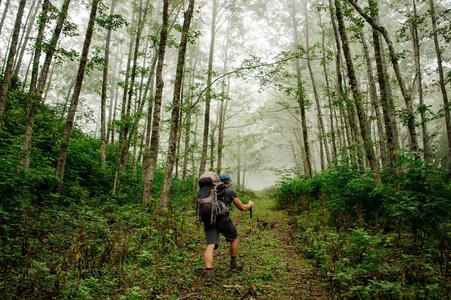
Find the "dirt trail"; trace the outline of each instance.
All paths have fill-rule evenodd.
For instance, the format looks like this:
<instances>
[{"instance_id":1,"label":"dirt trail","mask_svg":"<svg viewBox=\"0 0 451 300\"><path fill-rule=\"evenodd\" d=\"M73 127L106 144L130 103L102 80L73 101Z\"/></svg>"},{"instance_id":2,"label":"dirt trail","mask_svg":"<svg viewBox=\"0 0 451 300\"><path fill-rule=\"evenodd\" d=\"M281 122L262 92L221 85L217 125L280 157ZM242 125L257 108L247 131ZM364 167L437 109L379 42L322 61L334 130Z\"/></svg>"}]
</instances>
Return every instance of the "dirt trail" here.
<instances>
[{"instance_id":1,"label":"dirt trail","mask_svg":"<svg viewBox=\"0 0 451 300\"><path fill-rule=\"evenodd\" d=\"M249 214L241 213L235 209L232 217L237 223L240 240L239 258L245 261L245 269L239 273L230 273L229 268L229 251L227 243L222 238L221 245L215 256L215 284L209 287L205 286L200 275L203 270L202 262L203 246L203 233L201 229L196 230L199 240L196 247L197 253L192 257L195 268L196 278L190 288L180 291L177 299L328 299L327 295L320 283L309 270L307 263L292 237L293 230L288 223L288 218L285 212L273 209L274 203L270 198L257 199L253 219L249 219Z\"/></svg>"}]
</instances>

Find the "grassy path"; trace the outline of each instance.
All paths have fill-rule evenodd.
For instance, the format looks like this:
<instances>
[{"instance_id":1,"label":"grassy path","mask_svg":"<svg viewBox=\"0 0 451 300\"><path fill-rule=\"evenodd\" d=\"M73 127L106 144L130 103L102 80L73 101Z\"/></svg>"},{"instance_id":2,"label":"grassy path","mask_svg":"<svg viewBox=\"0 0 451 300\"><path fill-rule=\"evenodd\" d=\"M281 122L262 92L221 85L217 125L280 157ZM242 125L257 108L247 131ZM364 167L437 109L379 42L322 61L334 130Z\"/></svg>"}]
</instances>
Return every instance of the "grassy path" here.
<instances>
[{"instance_id":1,"label":"grassy path","mask_svg":"<svg viewBox=\"0 0 451 300\"><path fill-rule=\"evenodd\" d=\"M191 229L195 237L191 244L193 250L188 257L180 262L179 276L174 276L174 280L169 283L167 294L160 295L161 299L326 299L326 295L319 283L309 271L303 255L299 253L291 236L291 231L286 213L273 209L274 203L271 198L262 198L257 200L253 220L249 219L249 214L240 212L235 208L233 212L233 218L238 226L240 241L239 258L245 261L245 269L239 273L230 273L229 268L229 247L221 236L221 245L215 254L215 283L211 286L205 286L201 276L203 269L202 257L204 244L202 228L194 226ZM177 285L177 292L173 289L176 282L181 283Z\"/></svg>"}]
</instances>

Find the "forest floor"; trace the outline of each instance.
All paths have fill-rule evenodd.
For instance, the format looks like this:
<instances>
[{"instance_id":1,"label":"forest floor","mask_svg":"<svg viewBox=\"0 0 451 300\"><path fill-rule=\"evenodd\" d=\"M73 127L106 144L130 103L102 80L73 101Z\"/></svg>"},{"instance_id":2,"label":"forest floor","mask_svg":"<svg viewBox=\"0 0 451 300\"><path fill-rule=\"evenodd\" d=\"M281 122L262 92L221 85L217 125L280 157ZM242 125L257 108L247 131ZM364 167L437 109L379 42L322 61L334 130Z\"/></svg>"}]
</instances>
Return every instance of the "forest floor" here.
<instances>
[{"instance_id":1,"label":"forest floor","mask_svg":"<svg viewBox=\"0 0 451 300\"><path fill-rule=\"evenodd\" d=\"M320 283L312 273L304 257L292 236L293 230L289 224L289 218L285 211L274 209L275 201L267 197L256 199L256 206L251 220L248 213L243 213L234 208L232 218L236 222L240 238L239 259L244 260L245 266L240 273L232 273L229 269L230 260L228 243L221 236L221 244L215 255L215 281L213 285L205 286L203 278L203 254L204 244L203 227L194 225L190 230L195 240L191 252L183 260L183 267L168 285L168 290L160 295L159 299L326 299L327 295Z\"/></svg>"}]
</instances>

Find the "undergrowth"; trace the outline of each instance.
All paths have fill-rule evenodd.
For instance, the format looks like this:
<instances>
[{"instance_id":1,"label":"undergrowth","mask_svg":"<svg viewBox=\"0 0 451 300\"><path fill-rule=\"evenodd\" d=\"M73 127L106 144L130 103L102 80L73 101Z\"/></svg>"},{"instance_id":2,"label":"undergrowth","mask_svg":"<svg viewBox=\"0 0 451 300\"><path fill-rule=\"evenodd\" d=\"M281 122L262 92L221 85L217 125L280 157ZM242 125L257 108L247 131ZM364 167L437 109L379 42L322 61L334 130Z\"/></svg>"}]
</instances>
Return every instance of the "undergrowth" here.
<instances>
[{"instance_id":1,"label":"undergrowth","mask_svg":"<svg viewBox=\"0 0 451 300\"><path fill-rule=\"evenodd\" d=\"M362 299L374 298L385 299L447 299L451 286L449 270L450 216L451 207L450 194L450 186L441 170L437 167L414 158L406 152L399 158L398 165L400 171L397 190L388 183L377 186L370 174L360 174L358 170L343 164L310 178L302 178L298 179L286 177L277 184L276 194L279 208L287 209L291 212L297 226L297 239L305 255L317 272L327 283L330 294L339 298Z\"/></svg>"}]
</instances>

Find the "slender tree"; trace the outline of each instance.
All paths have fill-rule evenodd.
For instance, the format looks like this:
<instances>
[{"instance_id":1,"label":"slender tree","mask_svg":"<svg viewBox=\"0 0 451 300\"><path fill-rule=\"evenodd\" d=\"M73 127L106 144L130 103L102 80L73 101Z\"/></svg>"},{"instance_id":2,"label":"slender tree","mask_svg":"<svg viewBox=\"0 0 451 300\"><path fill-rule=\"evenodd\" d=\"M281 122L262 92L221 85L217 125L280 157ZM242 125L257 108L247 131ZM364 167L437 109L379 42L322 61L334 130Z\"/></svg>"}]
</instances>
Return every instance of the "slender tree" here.
<instances>
[{"instance_id":1,"label":"slender tree","mask_svg":"<svg viewBox=\"0 0 451 300\"><path fill-rule=\"evenodd\" d=\"M177 62L177 66L175 78L173 99L170 130L169 137L169 143L165 169L164 179L161 191L160 199L157 210L168 206L169 200L169 191L172 179L173 168L175 157L176 139L178 135L179 128L179 124L180 102L184 68L186 52L189 34L189 30L194 9L194 4L195 0L190 0L189 5L185 13L183 26L179 48Z\"/></svg>"},{"instance_id":2,"label":"slender tree","mask_svg":"<svg viewBox=\"0 0 451 300\"><path fill-rule=\"evenodd\" d=\"M337 156L336 130L334 124L334 113L335 113L332 101L330 83L329 74L326 66L327 64L326 52L325 39L325 34L324 25L321 18L321 13L322 12L318 11L318 15L320 24L321 32L321 50L322 54L321 61L321 65L323 70L325 85L326 83L326 93L328 101L329 113L329 119L331 131L332 151L332 159L335 159Z\"/></svg>"},{"instance_id":3,"label":"slender tree","mask_svg":"<svg viewBox=\"0 0 451 300\"><path fill-rule=\"evenodd\" d=\"M423 87L423 83L421 67L420 52L420 45L418 33L418 29L419 17L417 11L416 0L412 0L413 15L410 23L410 27L412 36L412 43L415 63L416 75L418 82L417 86L418 90L419 104L420 105L419 109L421 120L422 137L423 145L423 154L424 160L428 162L432 162L433 158L432 153L426 121L426 107L424 103Z\"/></svg>"},{"instance_id":4,"label":"slender tree","mask_svg":"<svg viewBox=\"0 0 451 300\"><path fill-rule=\"evenodd\" d=\"M106 158L105 149L107 140L106 133L106 107L108 87L108 73L109 65L110 49L112 30L112 24L107 24L107 31L105 45L104 57L103 74L102 81L101 104L101 110L100 143L100 149L101 163L104 168L106 162ZM110 20L112 17L118 0L112 0L110 10Z\"/></svg>"},{"instance_id":5,"label":"slender tree","mask_svg":"<svg viewBox=\"0 0 451 300\"><path fill-rule=\"evenodd\" d=\"M342 44L342 48L346 63L348 77L356 108L359 121L361 136L366 155L375 180L378 183L382 182L381 181L379 173L379 167L375 155L373 146L370 135L368 122L365 110L364 109L362 101L363 98L361 93L356 75L352 58L350 51L346 30L344 22L340 0L335 0L335 9L338 25L338 31L339 31Z\"/></svg>"},{"instance_id":6,"label":"slender tree","mask_svg":"<svg viewBox=\"0 0 451 300\"><path fill-rule=\"evenodd\" d=\"M370 101L374 110L376 119L377 130L378 134L379 147L381 155L381 161L384 168L388 166L386 151L386 139L384 130L383 126L382 115L380 108L376 85L376 80L374 79L373 70L371 59L369 52L367 43L364 35L362 31L363 30L359 30L360 42L361 40L364 55L367 74L369 90L370 97Z\"/></svg>"},{"instance_id":7,"label":"slender tree","mask_svg":"<svg viewBox=\"0 0 451 300\"><path fill-rule=\"evenodd\" d=\"M68 114L66 119L61 147L56 170L56 179L55 192L60 193L62 188L68 149L70 136L72 129L77 109L82 86L85 74L85 69L87 64L89 51L92 39L97 14L97 10L100 0L93 0L91 3L91 7L90 14L80 59L79 66L77 73L76 82L72 96Z\"/></svg>"},{"instance_id":8,"label":"slender tree","mask_svg":"<svg viewBox=\"0 0 451 300\"><path fill-rule=\"evenodd\" d=\"M438 38L437 27L437 19L435 11L434 0L429 0L429 13L431 18L432 28L432 33L434 41L434 44L437 61L439 77L440 90L441 90L444 105L446 128L448 142L447 165L449 177L451 177L451 119L449 102L447 96L446 84L446 80L444 75L443 64L439 42Z\"/></svg>"},{"instance_id":9,"label":"slender tree","mask_svg":"<svg viewBox=\"0 0 451 300\"><path fill-rule=\"evenodd\" d=\"M0 20L0 34L1 34L6 17L8 14L9 9L11 0L7 0L5 4L4 10L2 16Z\"/></svg>"},{"instance_id":10,"label":"slender tree","mask_svg":"<svg viewBox=\"0 0 451 300\"><path fill-rule=\"evenodd\" d=\"M29 89L29 93L35 93L36 89L39 72L39 65L40 61L45 28L48 20L48 14L50 6L50 0L44 0L42 6L41 14L40 15L38 25L38 30L35 42L32 67L31 78Z\"/></svg>"},{"instance_id":11,"label":"slender tree","mask_svg":"<svg viewBox=\"0 0 451 300\"><path fill-rule=\"evenodd\" d=\"M301 119L301 126L302 134L304 145L305 158L306 162L304 165L305 169L305 174L308 176L312 176L313 172L310 154L310 148L308 136L308 132L306 115L305 110L306 97L304 85L302 78L301 72L301 68L299 59L297 58L295 61L296 74L297 84L296 96L300 111ZM299 38L298 25L295 13L295 9L292 5L288 4L293 28L293 40L295 49L298 53L300 40Z\"/></svg>"},{"instance_id":12,"label":"slender tree","mask_svg":"<svg viewBox=\"0 0 451 300\"><path fill-rule=\"evenodd\" d=\"M47 80L50 68L63 27L66 19L69 6L71 0L64 0L56 25L49 43L47 47L45 59L38 79L37 79L37 83L33 83L33 87L30 85L30 89L34 96L33 100L28 107L27 122L24 136L24 140L21 151L21 160L24 168L27 169L30 163L31 143L34 123L38 110L39 105L42 101L42 96ZM33 62L39 69L39 60ZM34 55L40 56L40 51L36 51ZM41 47L42 39L37 46ZM31 79L35 81L36 79Z\"/></svg>"},{"instance_id":13,"label":"slender tree","mask_svg":"<svg viewBox=\"0 0 451 300\"><path fill-rule=\"evenodd\" d=\"M306 2L305 9L305 32L306 54L307 66L309 71L313 92L315 100L317 112L317 119L319 127L319 137L321 160L321 169L324 171L326 167L326 163L324 157L324 153L326 154L326 158L328 165L330 162L330 154L326 138L325 140L326 133L322 113L321 105L316 80L313 73L313 69L311 64L309 38L309 23L307 3Z\"/></svg>"},{"instance_id":14,"label":"slender tree","mask_svg":"<svg viewBox=\"0 0 451 300\"><path fill-rule=\"evenodd\" d=\"M6 98L10 85L12 79L13 73L14 58L16 53L18 40L22 21L22 18L24 11L26 0L20 0L12 35L11 45L9 49L9 53L7 58L6 67L3 74L3 79L0 86L0 125L3 121L3 117L5 109L6 102Z\"/></svg>"},{"instance_id":15,"label":"slender tree","mask_svg":"<svg viewBox=\"0 0 451 300\"><path fill-rule=\"evenodd\" d=\"M158 50L158 56L156 74L156 88L153 111L151 136L150 141L150 146L146 149L143 160L144 178L144 185L142 203L142 207L147 208L150 204L150 200L155 170L158 157L160 130L160 119L162 98L164 85L163 74L163 70L169 27L169 0L164 0L163 5L163 19L160 34L160 38Z\"/></svg>"},{"instance_id":16,"label":"slender tree","mask_svg":"<svg viewBox=\"0 0 451 300\"><path fill-rule=\"evenodd\" d=\"M208 141L210 124L210 107L212 95L212 86L213 64L213 59L215 46L216 26L216 22L218 6L218 0L213 0L212 11L211 27L210 36L210 46L208 63L207 86L205 98L205 103L204 126L202 144L200 165L199 168L199 175L205 172L206 165L207 161Z\"/></svg>"},{"instance_id":17,"label":"slender tree","mask_svg":"<svg viewBox=\"0 0 451 300\"><path fill-rule=\"evenodd\" d=\"M120 166L122 170L127 165L128 152L131 140L131 135L129 138L130 124L132 123L131 116L132 99L135 91L135 87L138 63L139 50L145 21L149 10L150 0L147 0L145 6L143 6L142 0L140 0L140 4L138 12L138 26L137 31L135 35L134 47L133 60L130 77L130 84L127 93L127 101L125 119L124 118L123 135L122 133L123 138L120 149Z\"/></svg>"},{"instance_id":18,"label":"slender tree","mask_svg":"<svg viewBox=\"0 0 451 300\"><path fill-rule=\"evenodd\" d=\"M222 167L223 152L224 144L224 135L225 119L226 111L225 102L228 101L228 97L229 85L226 84L226 78L223 78L222 83L222 94L219 111L218 134L217 159L216 172L220 174ZM227 29L225 46L224 51L224 59L223 74L226 74L228 71L229 49L230 37L230 20ZM230 79L230 77L227 78Z\"/></svg>"},{"instance_id":19,"label":"slender tree","mask_svg":"<svg viewBox=\"0 0 451 300\"><path fill-rule=\"evenodd\" d=\"M20 43L21 45L19 54L15 63L14 73L13 77L18 77L20 69L22 65L22 61L28 44L29 39L35 20L37 14L39 10L39 3L38 1L34 1L31 7L26 20L25 24L27 24L26 29L23 33L21 37L21 41Z\"/></svg>"},{"instance_id":20,"label":"slender tree","mask_svg":"<svg viewBox=\"0 0 451 300\"><path fill-rule=\"evenodd\" d=\"M353 0L347 0L366 21L370 24L372 28L380 32L384 38L389 50L390 57L401 92L405 102L407 113L407 125L409 133L410 139L410 146L412 151L416 153L418 152L418 146L416 130L415 121L415 115L413 109L412 93L410 91L407 87L403 77L401 73L398 60L398 56L395 51L393 43L387 30L385 27L377 23L372 17L365 13L361 7Z\"/></svg>"}]
</instances>

